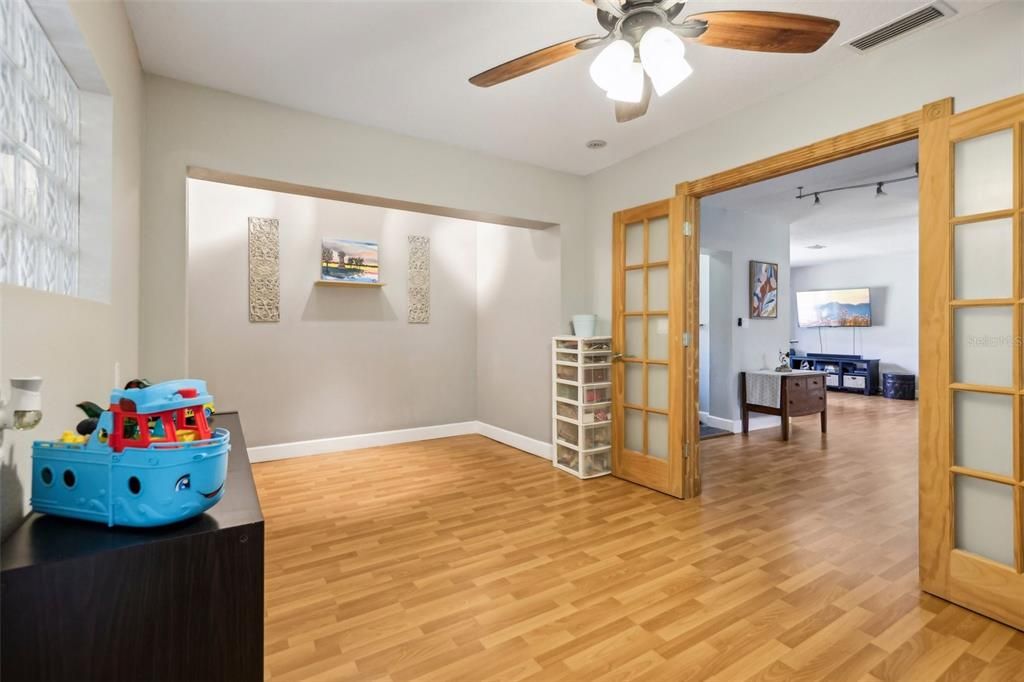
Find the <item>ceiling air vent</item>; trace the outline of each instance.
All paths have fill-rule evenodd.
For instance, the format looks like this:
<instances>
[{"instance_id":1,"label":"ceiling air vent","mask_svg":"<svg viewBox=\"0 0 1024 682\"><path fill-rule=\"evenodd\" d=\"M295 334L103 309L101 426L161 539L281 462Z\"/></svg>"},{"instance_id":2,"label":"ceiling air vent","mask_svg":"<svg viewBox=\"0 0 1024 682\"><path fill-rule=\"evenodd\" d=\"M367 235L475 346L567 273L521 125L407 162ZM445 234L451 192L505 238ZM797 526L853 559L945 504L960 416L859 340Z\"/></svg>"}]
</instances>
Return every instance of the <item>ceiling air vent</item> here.
<instances>
[{"instance_id":1,"label":"ceiling air vent","mask_svg":"<svg viewBox=\"0 0 1024 682\"><path fill-rule=\"evenodd\" d=\"M861 53L871 50L937 21L955 14L955 10L944 2L939 1L911 12L885 25L860 36L846 43L850 47L856 51Z\"/></svg>"}]
</instances>

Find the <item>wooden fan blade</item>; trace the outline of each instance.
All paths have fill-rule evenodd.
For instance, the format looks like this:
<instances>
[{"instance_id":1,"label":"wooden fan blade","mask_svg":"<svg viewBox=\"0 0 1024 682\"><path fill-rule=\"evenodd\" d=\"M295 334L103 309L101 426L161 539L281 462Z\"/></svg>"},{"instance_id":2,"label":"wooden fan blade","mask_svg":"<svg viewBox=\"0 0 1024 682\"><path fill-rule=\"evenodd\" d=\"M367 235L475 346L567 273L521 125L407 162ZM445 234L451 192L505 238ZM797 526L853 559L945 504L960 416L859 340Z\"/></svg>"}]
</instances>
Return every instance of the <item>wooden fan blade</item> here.
<instances>
[{"instance_id":1,"label":"wooden fan blade","mask_svg":"<svg viewBox=\"0 0 1024 682\"><path fill-rule=\"evenodd\" d=\"M566 59L580 53L575 44L582 40L601 36L591 34L564 41L530 53L507 62L476 75L469 79L470 83L480 87L489 87L526 74Z\"/></svg>"},{"instance_id":2,"label":"wooden fan blade","mask_svg":"<svg viewBox=\"0 0 1024 682\"><path fill-rule=\"evenodd\" d=\"M699 43L711 46L753 51L785 53L810 53L817 50L828 41L840 25L836 20L813 16L778 12L744 11L717 11L688 16L685 23L696 21L707 22L708 30L696 39Z\"/></svg>"},{"instance_id":3,"label":"wooden fan blade","mask_svg":"<svg viewBox=\"0 0 1024 682\"><path fill-rule=\"evenodd\" d=\"M615 113L617 122L622 123L634 120L643 116L647 113L652 95L652 82L645 72L645 77L643 93L640 103L615 102Z\"/></svg>"}]
</instances>

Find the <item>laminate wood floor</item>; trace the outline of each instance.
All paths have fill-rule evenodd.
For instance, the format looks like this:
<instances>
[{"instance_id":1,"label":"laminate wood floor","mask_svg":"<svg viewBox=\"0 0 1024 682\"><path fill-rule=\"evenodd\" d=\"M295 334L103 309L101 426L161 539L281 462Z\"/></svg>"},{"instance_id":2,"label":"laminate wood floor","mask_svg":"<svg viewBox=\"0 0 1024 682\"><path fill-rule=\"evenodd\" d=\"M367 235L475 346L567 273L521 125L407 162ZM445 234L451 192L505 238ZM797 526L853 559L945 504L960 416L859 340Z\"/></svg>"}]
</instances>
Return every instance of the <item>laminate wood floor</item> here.
<instances>
[{"instance_id":1,"label":"laminate wood floor","mask_svg":"<svg viewBox=\"0 0 1024 682\"><path fill-rule=\"evenodd\" d=\"M782 443L777 428L703 442L705 494L699 499L683 502L611 477L580 482L539 459L475 435L255 465L266 521L266 677L271 680L747 680L1024 680L1024 634L918 591L916 545L916 403L830 394L829 435L819 434L817 417L795 419L791 441Z\"/></svg>"}]
</instances>

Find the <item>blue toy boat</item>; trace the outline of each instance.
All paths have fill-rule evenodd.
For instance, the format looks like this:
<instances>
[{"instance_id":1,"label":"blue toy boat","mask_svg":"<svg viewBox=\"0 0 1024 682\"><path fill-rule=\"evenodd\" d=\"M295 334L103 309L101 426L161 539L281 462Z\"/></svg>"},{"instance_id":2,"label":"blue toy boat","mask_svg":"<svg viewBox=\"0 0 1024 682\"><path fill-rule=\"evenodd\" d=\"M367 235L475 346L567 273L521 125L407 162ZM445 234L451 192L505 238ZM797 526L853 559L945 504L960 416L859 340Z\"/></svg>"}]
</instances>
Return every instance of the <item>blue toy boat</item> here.
<instances>
[{"instance_id":1,"label":"blue toy boat","mask_svg":"<svg viewBox=\"0 0 1024 682\"><path fill-rule=\"evenodd\" d=\"M83 439L66 435L63 441L36 441L33 446L32 506L35 511L114 525L140 527L164 525L195 516L215 505L223 495L231 437L227 429L210 429L207 406L213 401L203 380L177 380L146 387L112 391L109 408L100 415L94 431Z\"/></svg>"}]
</instances>

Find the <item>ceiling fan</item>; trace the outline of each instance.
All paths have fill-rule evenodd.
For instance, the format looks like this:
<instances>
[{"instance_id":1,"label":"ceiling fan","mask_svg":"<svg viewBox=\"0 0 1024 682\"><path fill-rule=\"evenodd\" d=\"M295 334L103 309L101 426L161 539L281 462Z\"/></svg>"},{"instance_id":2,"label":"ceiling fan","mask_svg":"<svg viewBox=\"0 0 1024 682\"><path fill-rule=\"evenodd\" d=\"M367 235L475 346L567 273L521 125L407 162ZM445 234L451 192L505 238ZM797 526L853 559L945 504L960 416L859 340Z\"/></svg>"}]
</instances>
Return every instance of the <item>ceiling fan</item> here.
<instances>
[{"instance_id":1,"label":"ceiling fan","mask_svg":"<svg viewBox=\"0 0 1024 682\"><path fill-rule=\"evenodd\" d=\"M587 35L560 42L504 63L474 76L468 80L479 87L489 87L526 74L595 48L602 48L590 67L591 78L615 102L616 121L625 122L646 115L653 91L662 96L693 73L685 58L685 40L713 47L776 53L812 53L826 43L840 26L837 20L807 15L761 11L716 11L690 15L680 22L676 21L686 4L685 0L583 0L596 7L598 23L608 32L604 35Z\"/></svg>"}]
</instances>

